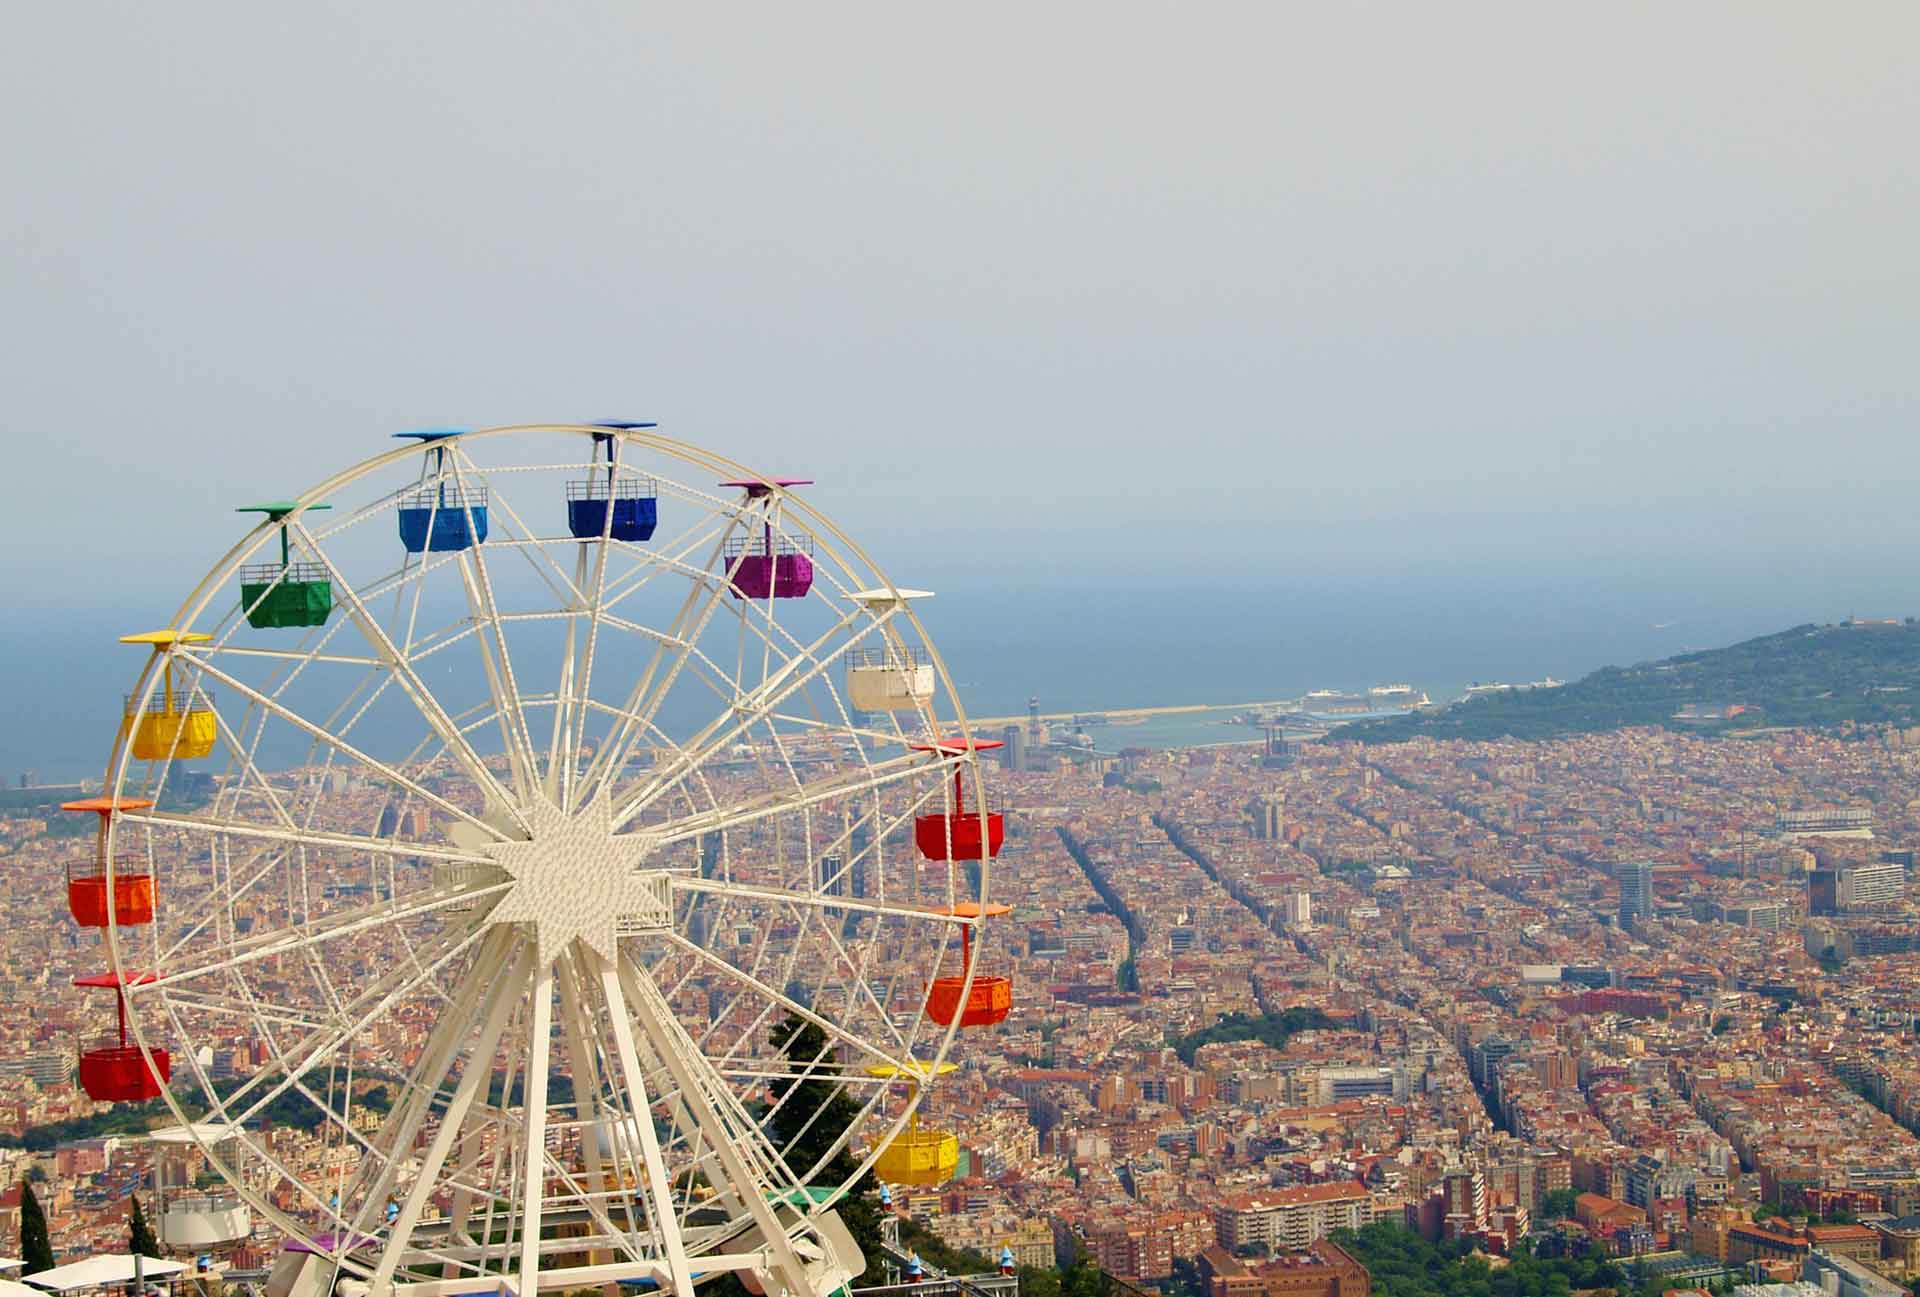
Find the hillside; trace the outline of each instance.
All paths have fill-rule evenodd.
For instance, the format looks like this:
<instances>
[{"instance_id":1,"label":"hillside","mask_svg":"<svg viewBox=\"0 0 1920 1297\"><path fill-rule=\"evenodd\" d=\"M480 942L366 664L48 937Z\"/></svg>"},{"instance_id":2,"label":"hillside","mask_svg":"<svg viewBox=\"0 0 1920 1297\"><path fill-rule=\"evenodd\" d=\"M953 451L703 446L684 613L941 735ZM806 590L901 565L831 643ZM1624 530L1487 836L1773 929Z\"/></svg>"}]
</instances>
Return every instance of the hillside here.
<instances>
[{"instance_id":1,"label":"hillside","mask_svg":"<svg viewBox=\"0 0 1920 1297\"><path fill-rule=\"evenodd\" d=\"M1440 709L1339 727L1330 738L1370 743L1397 742L1416 737L1482 739L1505 737L1540 739L1633 726L1685 727L1710 733L1765 725L1824 727L1848 723L1909 726L1920 723L1920 625L1910 619L1903 623L1845 623L1835 626L1805 625L1727 647L1626 667L1607 667L1559 688L1514 690L1474 697ZM1692 709L1699 719L1675 720L1682 709Z\"/></svg>"}]
</instances>

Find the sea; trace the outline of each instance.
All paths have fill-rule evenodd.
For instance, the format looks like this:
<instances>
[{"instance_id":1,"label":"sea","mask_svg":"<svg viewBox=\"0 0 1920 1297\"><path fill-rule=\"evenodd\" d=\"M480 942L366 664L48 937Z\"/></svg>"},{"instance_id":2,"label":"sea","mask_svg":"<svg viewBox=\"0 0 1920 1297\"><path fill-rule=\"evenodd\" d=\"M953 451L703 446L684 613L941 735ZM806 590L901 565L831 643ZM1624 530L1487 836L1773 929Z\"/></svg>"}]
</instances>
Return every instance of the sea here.
<instances>
[{"instance_id":1,"label":"sea","mask_svg":"<svg viewBox=\"0 0 1920 1297\"><path fill-rule=\"evenodd\" d=\"M1023 715L1031 697L1048 713L1210 703L1230 710L1156 717L1143 723L1090 729L1098 747L1175 747L1253 741L1260 731L1228 722L1236 705L1299 698L1316 688L1359 691L1384 683L1406 683L1439 701L1458 696L1472 683L1569 680L1608 664L1626 665L1736 641L1808 621L1839 621L1853 608L1804 607L1761 590L1716 601L1650 584L1494 586L1476 582L1343 585L1299 581L1248 587L1173 585L1138 588L948 587L917 607L972 716ZM139 653L116 642L126 631L164 623L169 612L156 599L145 615L89 606L50 610L0 628L0 774L7 783L98 780L114 736L122 694L139 674ZM1905 613L1876 606L1861 615Z\"/></svg>"}]
</instances>

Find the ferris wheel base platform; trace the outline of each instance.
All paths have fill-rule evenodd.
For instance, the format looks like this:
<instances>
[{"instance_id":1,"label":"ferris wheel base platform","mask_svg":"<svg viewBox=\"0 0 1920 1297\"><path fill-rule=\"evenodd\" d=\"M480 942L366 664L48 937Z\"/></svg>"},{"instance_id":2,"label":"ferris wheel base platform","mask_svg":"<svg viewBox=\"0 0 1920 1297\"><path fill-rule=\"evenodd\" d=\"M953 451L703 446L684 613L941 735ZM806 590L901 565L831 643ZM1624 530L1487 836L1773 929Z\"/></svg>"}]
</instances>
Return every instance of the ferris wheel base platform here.
<instances>
[{"instance_id":1,"label":"ferris wheel base platform","mask_svg":"<svg viewBox=\"0 0 1920 1297\"><path fill-rule=\"evenodd\" d=\"M846 1288L867 1269L867 1260L836 1211L828 1210L806 1216L808 1230L792 1241L806 1277L806 1288L794 1293L775 1279L770 1252L756 1226L729 1241L726 1253L699 1256L693 1278L696 1284L725 1272L736 1272L749 1292L775 1297L828 1297ZM291 1242L282 1253L266 1285L267 1297L328 1297L330 1290L340 1297L506 1297L519 1294L513 1275L470 1275L452 1279L393 1282L384 1294L375 1294L368 1282L342 1274L334 1285L332 1260ZM650 1260L546 1269L539 1271L539 1291L550 1292L615 1283L638 1292L671 1290L664 1262ZM787 1204L776 1204L777 1215L789 1229L800 1222L800 1214Z\"/></svg>"}]
</instances>

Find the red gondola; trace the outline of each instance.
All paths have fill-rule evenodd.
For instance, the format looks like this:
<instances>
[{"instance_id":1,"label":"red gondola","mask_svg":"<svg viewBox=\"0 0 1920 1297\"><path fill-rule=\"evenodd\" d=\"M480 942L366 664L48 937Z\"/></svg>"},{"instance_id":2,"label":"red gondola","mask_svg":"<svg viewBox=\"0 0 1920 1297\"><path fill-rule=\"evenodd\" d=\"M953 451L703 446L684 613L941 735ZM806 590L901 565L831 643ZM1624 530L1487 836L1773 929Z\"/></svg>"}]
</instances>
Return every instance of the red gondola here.
<instances>
[{"instance_id":1,"label":"red gondola","mask_svg":"<svg viewBox=\"0 0 1920 1297\"><path fill-rule=\"evenodd\" d=\"M153 973L137 973L126 977L112 972L74 978L75 986L114 989L118 1012L118 1035L84 1045L79 1060L79 1079L83 1090L94 1100L113 1102L138 1102L158 1097L171 1077L171 1061L167 1050L155 1048L144 1052L138 1044L129 1040L126 1022L125 987L154 981Z\"/></svg>"},{"instance_id":2,"label":"red gondola","mask_svg":"<svg viewBox=\"0 0 1920 1297\"><path fill-rule=\"evenodd\" d=\"M964 766L956 766L954 772L953 808L951 813L918 816L915 820L915 843L926 859L936 861L975 861L996 857L1004 842L1005 833L1004 816L998 812L965 811L963 784ZM937 740L933 743L909 745L915 750L951 754L967 750L982 751L1001 748L1001 741L960 737Z\"/></svg>"}]
</instances>

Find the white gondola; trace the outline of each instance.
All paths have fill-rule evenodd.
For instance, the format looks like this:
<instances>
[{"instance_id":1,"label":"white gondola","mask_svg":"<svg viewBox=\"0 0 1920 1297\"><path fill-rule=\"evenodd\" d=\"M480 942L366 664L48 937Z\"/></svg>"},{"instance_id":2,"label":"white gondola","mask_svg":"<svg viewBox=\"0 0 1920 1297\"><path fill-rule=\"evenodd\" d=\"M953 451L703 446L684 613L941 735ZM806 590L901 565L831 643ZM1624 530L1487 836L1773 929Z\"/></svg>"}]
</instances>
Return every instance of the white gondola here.
<instances>
[{"instance_id":1,"label":"white gondola","mask_svg":"<svg viewBox=\"0 0 1920 1297\"><path fill-rule=\"evenodd\" d=\"M201 1122L156 1129L148 1137L154 1145L154 1186L159 1208L155 1225L158 1242L171 1250L199 1252L242 1241L252 1235L252 1213L246 1202L233 1192L210 1192L195 1188L190 1170L192 1151L201 1147L210 1149L233 1135L233 1128L221 1122Z\"/></svg>"},{"instance_id":2,"label":"white gondola","mask_svg":"<svg viewBox=\"0 0 1920 1297\"><path fill-rule=\"evenodd\" d=\"M882 640L853 650L848 654L846 685L849 704L857 710L873 712L914 710L932 700L936 687L936 673L926 650L903 643L890 626L881 631ZM931 597L931 592L916 590L864 590L851 595L878 616L903 612L910 600Z\"/></svg>"}]
</instances>

